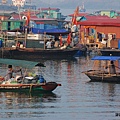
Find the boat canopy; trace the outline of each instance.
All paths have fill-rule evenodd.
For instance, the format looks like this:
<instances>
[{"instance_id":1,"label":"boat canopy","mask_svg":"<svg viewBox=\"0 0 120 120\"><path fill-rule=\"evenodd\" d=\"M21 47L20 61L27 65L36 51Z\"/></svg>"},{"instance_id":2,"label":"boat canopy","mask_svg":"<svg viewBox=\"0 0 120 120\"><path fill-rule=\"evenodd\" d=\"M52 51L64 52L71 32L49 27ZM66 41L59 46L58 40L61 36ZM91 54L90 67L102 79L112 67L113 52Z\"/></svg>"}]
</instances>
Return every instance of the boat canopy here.
<instances>
[{"instance_id":1,"label":"boat canopy","mask_svg":"<svg viewBox=\"0 0 120 120\"><path fill-rule=\"evenodd\" d=\"M106 60L113 61L120 60L120 57L118 56L96 56L91 59L92 60Z\"/></svg>"},{"instance_id":2,"label":"boat canopy","mask_svg":"<svg viewBox=\"0 0 120 120\"><path fill-rule=\"evenodd\" d=\"M36 66L43 67L45 67L44 64L37 62L29 61L23 60L9 59L0 58L0 63L9 65L18 66L25 68L32 68Z\"/></svg>"}]
</instances>

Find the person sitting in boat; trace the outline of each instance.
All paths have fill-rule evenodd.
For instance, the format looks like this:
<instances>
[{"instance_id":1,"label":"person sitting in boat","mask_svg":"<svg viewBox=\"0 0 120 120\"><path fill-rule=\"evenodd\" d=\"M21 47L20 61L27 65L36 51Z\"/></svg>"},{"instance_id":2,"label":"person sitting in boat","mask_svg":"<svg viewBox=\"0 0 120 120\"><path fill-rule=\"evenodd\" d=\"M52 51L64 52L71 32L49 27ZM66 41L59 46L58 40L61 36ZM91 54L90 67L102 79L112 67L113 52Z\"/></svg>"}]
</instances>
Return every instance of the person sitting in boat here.
<instances>
[{"instance_id":1,"label":"person sitting in boat","mask_svg":"<svg viewBox=\"0 0 120 120\"><path fill-rule=\"evenodd\" d=\"M5 80L9 80L9 79L13 78L13 73L16 73L21 71L21 69L17 70L14 70L12 67L12 65L8 65L8 68Z\"/></svg>"},{"instance_id":2,"label":"person sitting in boat","mask_svg":"<svg viewBox=\"0 0 120 120\"><path fill-rule=\"evenodd\" d=\"M55 40L52 40L51 38L51 48L54 48Z\"/></svg>"},{"instance_id":3,"label":"person sitting in boat","mask_svg":"<svg viewBox=\"0 0 120 120\"><path fill-rule=\"evenodd\" d=\"M67 44L65 43L64 42L62 47L59 48L62 49L66 49L67 48Z\"/></svg>"},{"instance_id":4,"label":"person sitting in boat","mask_svg":"<svg viewBox=\"0 0 120 120\"><path fill-rule=\"evenodd\" d=\"M109 67L109 73L112 74L116 74L116 71L115 66L113 61L111 61Z\"/></svg>"},{"instance_id":5,"label":"person sitting in boat","mask_svg":"<svg viewBox=\"0 0 120 120\"><path fill-rule=\"evenodd\" d=\"M54 48L59 48L60 42L58 35L57 37L56 35L55 40Z\"/></svg>"},{"instance_id":6,"label":"person sitting in boat","mask_svg":"<svg viewBox=\"0 0 120 120\"><path fill-rule=\"evenodd\" d=\"M20 42L18 41L16 45L16 47L20 48L18 47L20 47Z\"/></svg>"},{"instance_id":7,"label":"person sitting in boat","mask_svg":"<svg viewBox=\"0 0 120 120\"><path fill-rule=\"evenodd\" d=\"M47 49L51 49L51 40L48 40L46 44Z\"/></svg>"}]
</instances>

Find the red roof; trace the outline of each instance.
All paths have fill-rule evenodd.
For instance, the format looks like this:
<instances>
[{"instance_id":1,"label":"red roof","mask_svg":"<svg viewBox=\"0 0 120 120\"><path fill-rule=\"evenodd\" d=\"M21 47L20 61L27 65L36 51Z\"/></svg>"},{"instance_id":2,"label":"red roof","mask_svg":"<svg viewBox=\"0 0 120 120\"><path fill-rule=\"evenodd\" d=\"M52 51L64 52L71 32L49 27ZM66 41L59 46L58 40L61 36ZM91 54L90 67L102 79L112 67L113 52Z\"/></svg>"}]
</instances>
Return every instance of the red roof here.
<instances>
[{"instance_id":1,"label":"red roof","mask_svg":"<svg viewBox=\"0 0 120 120\"><path fill-rule=\"evenodd\" d=\"M44 18L31 18L31 20L37 21L41 21L52 20L56 20L56 19Z\"/></svg>"},{"instance_id":2,"label":"red roof","mask_svg":"<svg viewBox=\"0 0 120 120\"><path fill-rule=\"evenodd\" d=\"M92 19L106 19L107 17L107 19L111 17L105 16L107 15L103 16L99 15L94 15L87 13L80 13L76 16L79 17L85 17L87 20ZM75 16L73 15L75 14L72 14L68 16L72 17Z\"/></svg>"},{"instance_id":3,"label":"red roof","mask_svg":"<svg viewBox=\"0 0 120 120\"><path fill-rule=\"evenodd\" d=\"M38 11L29 11L31 16L33 16L34 14L34 16L40 12ZM21 15L24 14L22 15L27 15L28 13L27 9L26 11L20 13Z\"/></svg>"},{"instance_id":4,"label":"red roof","mask_svg":"<svg viewBox=\"0 0 120 120\"><path fill-rule=\"evenodd\" d=\"M15 15L17 14L13 15L10 16L14 17L12 18L16 20L20 19L19 16L20 15ZM38 17L34 15L30 16L30 19L38 19ZM21 18L21 20L23 16L26 16L27 18L27 15L21 15L20 14Z\"/></svg>"},{"instance_id":5,"label":"red roof","mask_svg":"<svg viewBox=\"0 0 120 120\"><path fill-rule=\"evenodd\" d=\"M78 16L79 17L88 15L90 13L79 13ZM67 16L73 17L74 15L74 13Z\"/></svg>"},{"instance_id":6,"label":"red roof","mask_svg":"<svg viewBox=\"0 0 120 120\"><path fill-rule=\"evenodd\" d=\"M14 15L14 14L10 16L13 17L13 19L17 20L21 18L18 17L20 16L16 14Z\"/></svg>"},{"instance_id":7,"label":"red roof","mask_svg":"<svg viewBox=\"0 0 120 120\"><path fill-rule=\"evenodd\" d=\"M85 21L81 21L77 23L80 25L87 26L120 26L120 20L118 19L108 18L104 18L106 19L90 19Z\"/></svg>"},{"instance_id":8,"label":"red roof","mask_svg":"<svg viewBox=\"0 0 120 120\"><path fill-rule=\"evenodd\" d=\"M88 15L90 14L86 15L85 17L87 20L92 19L109 19L111 17L98 15L97 16L95 15Z\"/></svg>"}]
</instances>

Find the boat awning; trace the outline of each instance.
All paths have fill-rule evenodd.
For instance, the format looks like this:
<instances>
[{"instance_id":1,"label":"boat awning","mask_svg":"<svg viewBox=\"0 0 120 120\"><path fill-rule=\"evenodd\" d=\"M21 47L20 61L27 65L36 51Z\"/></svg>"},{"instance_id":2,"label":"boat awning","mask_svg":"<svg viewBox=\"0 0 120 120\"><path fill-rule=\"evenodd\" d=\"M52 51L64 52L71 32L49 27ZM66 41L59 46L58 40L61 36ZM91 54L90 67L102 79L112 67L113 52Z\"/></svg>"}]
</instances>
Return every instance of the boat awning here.
<instances>
[{"instance_id":1,"label":"boat awning","mask_svg":"<svg viewBox=\"0 0 120 120\"><path fill-rule=\"evenodd\" d=\"M9 59L0 58L0 63L10 65L17 66L25 68L32 68L36 66L43 67L45 67L44 64L37 62L29 61L23 60Z\"/></svg>"},{"instance_id":2,"label":"boat awning","mask_svg":"<svg viewBox=\"0 0 120 120\"><path fill-rule=\"evenodd\" d=\"M118 56L96 56L91 59L92 60L106 60L113 61L120 60L120 57Z\"/></svg>"}]
</instances>

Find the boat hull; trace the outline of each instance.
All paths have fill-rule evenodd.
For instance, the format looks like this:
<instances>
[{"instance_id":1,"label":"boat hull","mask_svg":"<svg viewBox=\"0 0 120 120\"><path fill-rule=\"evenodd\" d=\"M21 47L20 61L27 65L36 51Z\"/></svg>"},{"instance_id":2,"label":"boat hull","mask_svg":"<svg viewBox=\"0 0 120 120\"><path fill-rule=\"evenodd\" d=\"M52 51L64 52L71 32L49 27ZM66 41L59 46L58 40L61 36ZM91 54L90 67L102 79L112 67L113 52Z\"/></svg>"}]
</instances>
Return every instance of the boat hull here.
<instances>
[{"instance_id":1,"label":"boat hull","mask_svg":"<svg viewBox=\"0 0 120 120\"><path fill-rule=\"evenodd\" d=\"M24 57L31 59L38 59L38 58L42 59L40 58L44 59L42 58L47 59L51 59L58 58L56 59L64 58L68 58L66 59L70 58L73 58L74 56L79 50L78 48L62 49L46 49L46 50L34 48L21 48L17 49L11 48L6 48L2 49L2 56L0 57L9 58L15 58L13 59L20 58L26 58Z\"/></svg>"},{"instance_id":2,"label":"boat hull","mask_svg":"<svg viewBox=\"0 0 120 120\"><path fill-rule=\"evenodd\" d=\"M120 49L101 49L100 51L103 57L104 56L111 56L109 55L116 56L120 56Z\"/></svg>"},{"instance_id":3,"label":"boat hull","mask_svg":"<svg viewBox=\"0 0 120 120\"><path fill-rule=\"evenodd\" d=\"M120 74L112 74L104 73L106 74L102 73L96 73L98 72L94 73L96 72L94 71L87 72L89 71L85 72L84 73L90 78L90 82L101 82L114 83L120 83Z\"/></svg>"},{"instance_id":4,"label":"boat hull","mask_svg":"<svg viewBox=\"0 0 120 120\"><path fill-rule=\"evenodd\" d=\"M46 82L48 83L38 84L0 84L0 91L3 92L51 92L56 89L57 86L60 86L60 84L58 84L55 82Z\"/></svg>"}]
</instances>

